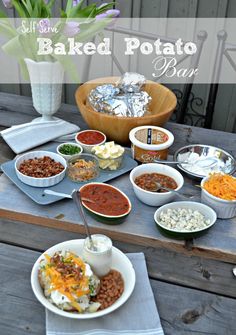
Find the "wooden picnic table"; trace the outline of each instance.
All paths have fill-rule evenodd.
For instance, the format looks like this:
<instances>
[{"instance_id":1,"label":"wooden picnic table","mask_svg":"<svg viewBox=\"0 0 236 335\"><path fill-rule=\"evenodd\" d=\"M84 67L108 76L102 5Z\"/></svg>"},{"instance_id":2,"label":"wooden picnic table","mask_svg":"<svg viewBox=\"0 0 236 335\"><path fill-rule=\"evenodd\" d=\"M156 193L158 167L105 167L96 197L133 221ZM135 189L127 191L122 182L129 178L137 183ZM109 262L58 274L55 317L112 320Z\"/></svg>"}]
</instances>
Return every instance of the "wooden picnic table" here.
<instances>
[{"instance_id":1,"label":"wooden picnic table","mask_svg":"<svg viewBox=\"0 0 236 335\"><path fill-rule=\"evenodd\" d=\"M232 270L236 261L236 219L226 220L218 220L214 227L204 236L188 242L170 239L162 236L156 227L153 218L155 208L144 205L135 197L127 174L110 182L128 194L133 205L133 211L122 225L114 226L105 225L90 218L92 233L103 233L111 237L115 245L125 252L144 252L148 266L149 275L165 334L173 335L186 334L203 334L230 335L236 334L236 279L233 275ZM45 316L44 309L33 295L30 285L30 273L33 265L39 254L49 247L62 241L85 237L85 231L71 200L63 200L49 206L41 206L36 204L15 187L5 176L0 175L0 295L2 303L0 309L0 335L45 334ZM236 134L222 132L169 123L166 127L175 134L175 142L171 149L171 154L181 146L200 143L218 146L236 155ZM0 130L15 124L31 121L37 114L33 109L31 99L14 95L0 93ZM69 105L63 105L57 116L79 125L82 129L87 128L76 107ZM0 138L0 164L14 158L14 154ZM196 182L185 177L184 191L189 194L199 196L199 189L194 186Z\"/></svg>"}]
</instances>

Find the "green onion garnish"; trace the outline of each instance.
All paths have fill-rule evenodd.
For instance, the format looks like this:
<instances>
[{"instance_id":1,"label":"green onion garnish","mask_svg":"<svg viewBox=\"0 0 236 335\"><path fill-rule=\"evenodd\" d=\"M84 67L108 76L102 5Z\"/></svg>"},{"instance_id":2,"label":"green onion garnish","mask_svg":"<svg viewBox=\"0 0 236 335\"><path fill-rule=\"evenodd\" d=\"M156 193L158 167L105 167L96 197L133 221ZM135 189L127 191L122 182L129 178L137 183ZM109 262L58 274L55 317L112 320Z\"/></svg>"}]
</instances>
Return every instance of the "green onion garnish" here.
<instances>
[{"instance_id":1,"label":"green onion garnish","mask_svg":"<svg viewBox=\"0 0 236 335\"><path fill-rule=\"evenodd\" d=\"M81 151L82 150L78 147L73 145L67 144L66 144L62 146L59 150L61 154L66 155L72 155L79 154Z\"/></svg>"}]
</instances>

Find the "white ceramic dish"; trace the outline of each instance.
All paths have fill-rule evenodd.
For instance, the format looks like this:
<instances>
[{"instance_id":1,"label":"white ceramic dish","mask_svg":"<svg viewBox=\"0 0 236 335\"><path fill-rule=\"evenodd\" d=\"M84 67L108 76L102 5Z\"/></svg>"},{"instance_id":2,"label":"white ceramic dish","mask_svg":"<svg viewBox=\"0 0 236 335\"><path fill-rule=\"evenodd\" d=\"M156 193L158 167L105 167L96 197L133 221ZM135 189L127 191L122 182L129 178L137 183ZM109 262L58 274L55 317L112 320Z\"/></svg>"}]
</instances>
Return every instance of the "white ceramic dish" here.
<instances>
[{"instance_id":1,"label":"white ceramic dish","mask_svg":"<svg viewBox=\"0 0 236 335\"><path fill-rule=\"evenodd\" d=\"M65 176L67 164L65 159L59 155L55 153L47 151L33 151L24 154L17 158L15 162L15 170L16 174L20 181L30 186L37 187L50 187L55 185L62 181ZM24 175L18 169L21 164L26 160L45 157L46 156L47 156L51 158L57 162L59 162L64 166L64 170L60 173L54 176L46 178L36 178Z\"/></svg>"},{"instance_id":2,"label":"white ceramic dish","mask_svg":"<svg viewBox=\"0 0 236 335\"><path fill-rule=\"evenodd\" d=\"M57 153L61 156L66 160L67 160L71 159L74 155L78 155L82 153L83 153L83 149L82 146L76 143L70 142L65 142L67 143L63 143L59 145L58 145L57 149ZM74 147L76 147L80 149L80 152L73 155L66 155L61 153L60 150L64 145L70 145Z\"/></svg>"},{"instance_id":3,"label":"white ceramic dish","mask_svg":"<svg viewBox=\"0 0 236 335\"><path fill-rule=\"evenodd\" d=\"M83 149L85 153L91 153L91 151L94 146L101 145L105 143L107 139L105 134L97 130L83 130L85 131L81 131L76 134L75 139L76 143L78 143ZM97 144L89 145L83 143L79 141L77 137L78 137L79 133L80 134L85 132L95 132L99 133L103 135L104 139L103 141Z\"/></svg>"},{"instance_id":4,"label":"white ceramic dish","mask_svg":"<svg viewBox=\"0 0 236 335\"><path fill-rule=\"evenodd\" d=\"M161 227L164 230L172 233L188 235L189 234L195 234L200 233L210 228L215 224L217 217L215 211L208 206L205 205L201 203L188 201L181 201L179 202L175 202L162 206L158 209L157 210L154 215L154 219L157 225ZM177 209L180 208L196 210L203 214L206 218L210 220L210 224L207 227L191 231L181 231L174 229L167 228L167 227L161 224L159 218L162 211L166 211L169 209Z\"/></svg>"},{"instance_id":5,"label":"white ceramic dish","mask_svg":"<svg viewBox=\"0 0 236 335\"><path fill-rule=\"evenodd\" d=\"M157 173L165 175L170 177L174 179L179 187L175 191L179 191L182 187L184 183L184 180L181 174L175 169L166 165L159 164L153 163L148 164L144 164L137 167L132 170L130 174L130 180L133 186L134 191L139 200L148 205L153 206L161 206L171 201L175 198L175 194L172 192L158 193L147 191L141 188L135 184L134 180L141 175L147 173Z\"/></svg>"},{"instance_id":6,"label":"white ceramic dish","mask_svg":"<svg viewBox=\"0 0 236 335\"><path fill-rule=\"evenodd\" d=\"M54 305L49 302L44 295L41 287L38 280L38 276L39 264L44 257L43 253L35 263L32 270L31 277L31 285L34 293L36 297L43 306L52 312L61 316L69 318L78 319L90 319L100 317L108 314L114 311L124 304L128 299L132 293L135 285L135 272L131 263L127 256L118 249L114 247L112 249L112 268L117 270L121 273L124 280L124 291L121 297L111 306L104 310L93 313L88 313L82 314L76 313L72 313L61 310ZM44 252L52 256L55 252L63 250L70 250L78 255L82 255L84 240L80 239L78 240L72 240L60 243L52 247Z\"/></svg>"},{"instance_id":7,"label":"white ceramic dish","mask_svg":"<svg viewBox=\"0 0 236 335\"><path fill-rule=\"evenodd\" d=\"M208 176L202 180L201 185L202 188L201 193L201 202L209 206L213 209L214 209L216 213L218 218L223 219L228 219L232 218L236 216L236 200L232 201L221 199L212 195L203 188L204 183L208 180Z\"/></svg>"}]
</instances>

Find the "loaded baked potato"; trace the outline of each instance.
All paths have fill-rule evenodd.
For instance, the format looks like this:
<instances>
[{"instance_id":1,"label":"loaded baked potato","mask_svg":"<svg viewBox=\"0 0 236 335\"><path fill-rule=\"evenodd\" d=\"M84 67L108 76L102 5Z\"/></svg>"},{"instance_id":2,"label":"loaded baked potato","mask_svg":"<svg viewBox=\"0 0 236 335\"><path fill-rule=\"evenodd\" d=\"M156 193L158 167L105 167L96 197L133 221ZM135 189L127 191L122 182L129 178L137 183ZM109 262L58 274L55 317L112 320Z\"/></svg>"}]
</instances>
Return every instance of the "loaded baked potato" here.
<instances>
[{"instance_id":1,"label":"loaded baked potato","mask_svg":"<svg viewBox=\"0 0 236 335\"><path fill-rule=\"evenodd\" d=\"M52 303L62 310L66 311L84 313L96 312L101 305L100 303L91 301L91 297L95 296L98 294L100 287L100 281L98 277L94 275L89 265L86 263L79 257L73 253L68 251L62 251L56 253L51 257L45 253L44 258L41 262L38 276L40 284L44 292L45 297Z\"/></svg>"}]
</instances>

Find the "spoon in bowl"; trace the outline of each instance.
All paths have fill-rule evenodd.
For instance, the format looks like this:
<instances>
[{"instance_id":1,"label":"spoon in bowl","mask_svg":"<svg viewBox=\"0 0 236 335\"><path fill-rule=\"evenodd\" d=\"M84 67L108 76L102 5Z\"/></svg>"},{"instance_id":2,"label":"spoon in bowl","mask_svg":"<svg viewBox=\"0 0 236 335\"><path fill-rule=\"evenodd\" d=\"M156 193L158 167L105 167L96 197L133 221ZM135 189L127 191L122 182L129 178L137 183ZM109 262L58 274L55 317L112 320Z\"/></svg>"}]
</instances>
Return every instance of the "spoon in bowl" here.
<instances>
[{"instance_id":1,"label":"spoon in bowl","mask_svg":"<svg viewBox=\"0 0 236 335\"><path fill-rule=\"evenodd\" d=\"M233 268L233 273L236 278L236 267Z\"/></svg>"},{"instance_id":2,"label":"spoon in bowl","mask_svg":"<svg viewBox=\"0 0 236 335\"><path fill-rule=\"evenodd\" d=\"M82 201L86 201L89 202L94 203L92 200L84 198L81 198L80 193L79 191L75 190L73 190L72 194L68 194L57 192L50 190L44 190L44 194L52 195L65 198L72 199L75 203L80 212L81 216L85 226L86 232L90 242L90 246L92 251L97 251L97 249L93 242L90 232L89 228L84 212L82 204Z\"/></svg>"},{"instance_id":3,"label":"spoon in bowl","mask_svg":"<svg viewBox=\"0 0 236 335\"><path fill-rule=\"evenodd\" d=\"M97 251L97 247L95 246L92 238L91 235L88 223L87 222L85 214L83 208L82 201L80 193L80 191L74 190L71 196L79 211L85 227L88 238L89 238L90 246L91 251Z\"/></svg>"},{"instance_id":4,"label":"spoon in bowl","mask_svg":"<svg viewBox=\"0 0 236 335\"><path fill-rule=\"evenodd\" d=\"M155 163L166 164L176 164L176 165L180 164L193 165L197 165L198 167L203 169L208 168L214 167L218 162L218 159L213 157L206 157L206 158L199 160L197 160L191 163L186 161L174 161L158 160L154 160Z\"/></svg>"},{"instance_id":5,"label":"spoon in bowl","mask_svg":"<svg viewBox=\"0 0 236 335\"><path fill-rule=\"evenodd\" d=\"M48 195L52 195L57 197L61 197L69 199L72 199L72 194L69 194L57 192L55 191L45 189L43 193ZM95 202L91 200L86 198L82 198L82 201L91 202L89 203L93 203Z\"/></svg>"},{"instance_id":6,"label":"spoon in bowl","mask_svg":"<svg viewBox=\"0 0 236 335\"><path fill-rule=\"evenodd\" d=\"M158 190L164 190L168 192L171 192L178 196L182 198L189 199L196 197L194 196L187 196L183 194L178 191L168 188L164 187L159 183L157 182L153 182L156 184L156 188L152 191L154 192L158 192Z\"/></svg>"}]
</instances>

